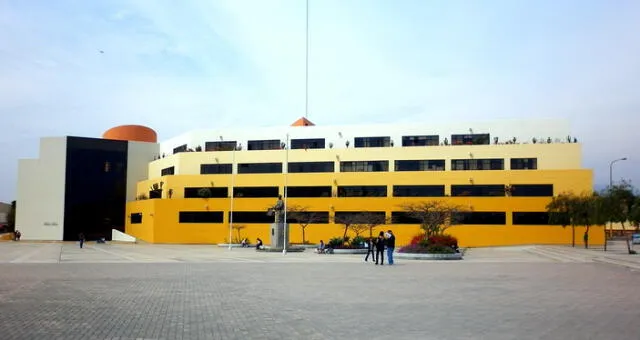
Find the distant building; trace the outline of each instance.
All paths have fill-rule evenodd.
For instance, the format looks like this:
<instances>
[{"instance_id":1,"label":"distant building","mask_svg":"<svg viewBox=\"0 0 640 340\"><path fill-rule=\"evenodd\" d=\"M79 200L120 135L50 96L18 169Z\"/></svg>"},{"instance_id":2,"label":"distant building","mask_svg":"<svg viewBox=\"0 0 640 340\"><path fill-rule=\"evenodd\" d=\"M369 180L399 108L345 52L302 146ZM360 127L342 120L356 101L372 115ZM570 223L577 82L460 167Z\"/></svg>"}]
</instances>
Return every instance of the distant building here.
<instances>
[{"instance_id":1,"label":"distant building","mask_svg":"<svg viewBox=\"0 0 640 340\"><path fill-rule=\"evenodd\" d=\"M0 202L0 225L8 223L8 216L11 209L11 204L5 203Z\"/></svg>"},{"instance_id":2,"label":"distant building","mask_svg":"<svg viewBox=\"0 0 640 340\"><path fill-rule=\"evenodd\" d=\"M335 223L335 219L365 210L386 217L390 223L375 230L394 229L399 244L405 244L420 231L417 222L400 207L405 203L440 200L471 208L463 217L463 224L447 230L459 239L461 246L487 246L533 244L571 244L573 229L550 225L545 208L551 197L565 191L582 192L593 188L593 171L582 167L582 145L571 139L567 121L559 120L536 120L442 124L401 124L317 126L302 117L291 126L253 128L247 125L232 129L199 129L157 144L154 131L143 127L119 127L106 132L103 139L72 137L42 139L40 160L20 160L17 228L23 231L23 238L73 240L79 232L108 236L110 228L118 229L145 241L155 243L227 243L230 223L244 226L242 236L254 241L258 236L267 243L270 238L269 225L274 219L265 212L287 188L287 206L303 206L320 217L305 232L307 240L314 243L342 235L343 226ZM302 241L299 227L291 221L291 241ZM589 241L593 244L603 243L602 233L593 232ZM576 239L581 239L582 228L575 228Z\"/></svg>"}]
</instances>

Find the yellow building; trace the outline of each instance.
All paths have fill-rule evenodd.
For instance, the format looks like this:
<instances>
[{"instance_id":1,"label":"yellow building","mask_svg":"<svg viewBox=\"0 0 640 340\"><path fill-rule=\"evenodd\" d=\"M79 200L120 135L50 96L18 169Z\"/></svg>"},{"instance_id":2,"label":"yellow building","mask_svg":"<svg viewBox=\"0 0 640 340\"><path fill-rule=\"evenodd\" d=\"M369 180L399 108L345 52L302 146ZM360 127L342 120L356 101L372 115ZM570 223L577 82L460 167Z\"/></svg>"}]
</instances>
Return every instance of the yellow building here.
<instances>
[{"instance_id":1,"label":"yellow building","mask_svg":"<svg viewBox=\"0 0 640 340\"><path fill-rule=\"evenodd\" d=\"M271 217L265 213L287 186L286 204L317 213L318 221L305 229L305 239L312 243L342 235L344 226L333 223L335 216L364 211L384 214L391 222L374 231L393 229L399 245L407 244L412 237L420 232L419 226L405 214L401 206L413 202L442 200L471 208L471 212L465 214L464 224L451 227L447 232L457 237L462 247L540 244L572 244L572 229L548 224L545 208L553 195L571 191L578 193L592 190L593 171L581 167L581 145L569 136L568 122L554 120L479 122L465 124L412 124L320 127L303 118L285 127L206 130L194 131L161 143L156 159L148 164L148 178L137 183L136 200L127 202L125 232L147 242L209 244L228 242L231 224L242 227L240 238L248 237L252 243L258 237L269 245ZM301 228L296 224L290 223L291 243L302 243ZM590 245L603 244L602 228L591 228ZM583 228L575 228L576 244L582 241ZM505 188L511 188L511 195L505 195ZM237 230L233 229L233 239L238 238Z\"/></svg>"}]
</instances>

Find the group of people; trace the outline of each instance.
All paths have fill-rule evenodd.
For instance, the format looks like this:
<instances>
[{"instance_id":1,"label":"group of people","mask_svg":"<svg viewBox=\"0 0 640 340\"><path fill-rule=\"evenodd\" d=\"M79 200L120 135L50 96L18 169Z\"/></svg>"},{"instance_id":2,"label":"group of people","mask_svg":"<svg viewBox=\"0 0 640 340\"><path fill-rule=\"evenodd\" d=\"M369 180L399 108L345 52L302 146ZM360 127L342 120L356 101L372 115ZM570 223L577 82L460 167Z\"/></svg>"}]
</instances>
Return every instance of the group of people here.
<instances>
[{"instance_id":1,"label":"group of people","mask_svg":"<svg viewBox=\"0 0 640 340\"><path fill-rule=\"evenodd\" d=\"M373 263L374 260L376 265L384 265L384 252L386 248L388 263L390 265L394 265L393 254L395 247L395 236L391 230L388 230L386 233L381 230L377 238L369 238L367 241L367 254L364 260L367 263L370 255Z\"/></svg>"},{"instance_id":2,"label":"group of people","mask_svg":"<svg viewBox=\"0 0 640 340\"><path fill-rule=\"evenodd\" d=\"M380 231L380 232L377 238L370 238L366 240L367 250L367 254L364 260L367 263L371 254L371 260L377 265L384 265L384 254L385 248L387 253L388 265L394 265L393 254L395 247L395 236L391 229L386 232ZM316 253L323 254L332 253L332 249L326 247L322 239L316 251Z\"/></svg>"}]
</instances>

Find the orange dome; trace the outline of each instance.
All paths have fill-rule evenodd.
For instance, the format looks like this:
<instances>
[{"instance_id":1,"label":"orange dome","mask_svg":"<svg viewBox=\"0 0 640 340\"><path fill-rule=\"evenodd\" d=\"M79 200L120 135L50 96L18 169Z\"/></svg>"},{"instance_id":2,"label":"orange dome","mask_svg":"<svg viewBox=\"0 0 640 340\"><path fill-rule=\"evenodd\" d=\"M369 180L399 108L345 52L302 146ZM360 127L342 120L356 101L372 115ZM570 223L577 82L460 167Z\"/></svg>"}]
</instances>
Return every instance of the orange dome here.
<instances>
[{"instance_id":1,"label":"orange dome","mask_svg":"<svg viewBox=\"0 0 640 340\"><path fill-rule=\"evenodd\" d=\"M129 141L135 141L144 142L157 143L157 136L156 132L152 129L144 126L138 125L123 125L112 128L108 130L103 134L102 138L107 139Z\"/></svg>"}]
</instances>

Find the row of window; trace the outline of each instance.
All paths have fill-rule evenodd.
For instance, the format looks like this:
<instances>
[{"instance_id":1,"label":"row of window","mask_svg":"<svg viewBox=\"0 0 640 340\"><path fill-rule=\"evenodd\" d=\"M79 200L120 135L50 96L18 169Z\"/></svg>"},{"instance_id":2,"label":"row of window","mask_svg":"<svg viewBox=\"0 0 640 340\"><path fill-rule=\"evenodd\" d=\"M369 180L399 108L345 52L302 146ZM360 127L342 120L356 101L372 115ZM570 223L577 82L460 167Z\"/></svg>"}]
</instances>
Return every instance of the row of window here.
<instances>
[{"instance_id":1,"label":"row of window","mask_svg":"<svg viewBox=\"0 0 640 340\"><path fill-rule=\"evenodd\" d=\"M453 134L451 137L451 144L456 145L486 145L490 144L490 134ZM440 145L440 135L416 135L414 136L402 136L402 147L419 146L435 146ZM395 146L390 136L382 136L378 137L354 137L354 147L358 148L375 147L388 147ZM278 139L271 139L267 140L248 140L247 150L273 150L282 149L286 147L285 143ZM292 139L290 149L322 149L326 148L326 142L324 138L310 138L306 139ZM230 151L237 147L238 141L211 141L205 143L205 151ZM185 152L189 150L187 144L183 144L173 149L173 153ZM449 145L449 141L446 137L442 143ZM349 141L346 141L346 146L349 147ZM330 142L328 147L332 148L333 146Z\"/></svg>"},{"instance_id":2,"label":"row of window","mask_svg":"<svg viewBox=\"0 0 640 340\"><path fill-rule=\"evenodd\" d=\"M456 197L464 196L471 197L496 197L508 195L519 197L553 197L553 184L518 184L508 186L496 184L494 185L451 185L451 196ZM445 185L393 185L392 192L392 197L445 197ZM387 186L337 186L336 197L388 197ZM333 197L332 186L287 186L287 196L294 198L312 198ZM269 187L261 186L259 187L233 187L234 197L249 198L262 198L279 197L279 187L275 186ZM185 187L184 192L184 198L224 198L229 197L229 187Z\"/></svg>"},{"instance_id":3,"label":"row of window","mask_svg":"<svg viewBox=\"0 0 640 340\"><path fill-rule=\"evenodd\" d=\"M451 163L451 169L455 171L460 170L504 170L504 159L453 159ZM395 171L445 171L445 160L395 160ZM340 161L340 172L389 172L389 161ZM288 162L288 173L335 173L335 163L330 161L322 162ZM237 171L240 174L283 173L283 163L239 163ZM201 164L200 174L232 174L232 164ZM537 170L537 158L511 158L511 170ZM161 170L161 176L176 174L173 166Z\"/></svg>"},{"instance_id":4,"label":"row of window","mask_svg":"<svg viewBox=\"0 0 640 340\"><path fill-rule=\"evenodd\" d=\"M506 225L506 212L465 212L458 215L459 224L486 225ZM180 223L223 223L224 212L220 211L180 211L178 218ZM512 212L512 225L549 225L549 215L545 212ZM330 220L329 212L325 211L299 212L287 218L288 223L299 223L328 224ZM273 216L269 216L265 211L243 211L230 214L233 218L233 223L273 223L274 219ZM395 211L391 213L391 224L420 224L419 220L411 216L407 212L401 211ZM336 223L341 224L360 212L335 212L335 219ZM142 223L142 213L133 213L130 217L130 224L138 224ZM368 212L372 218L379 217L379 222L384 225L385 212Z\"/></svg>"}]
</instances>

